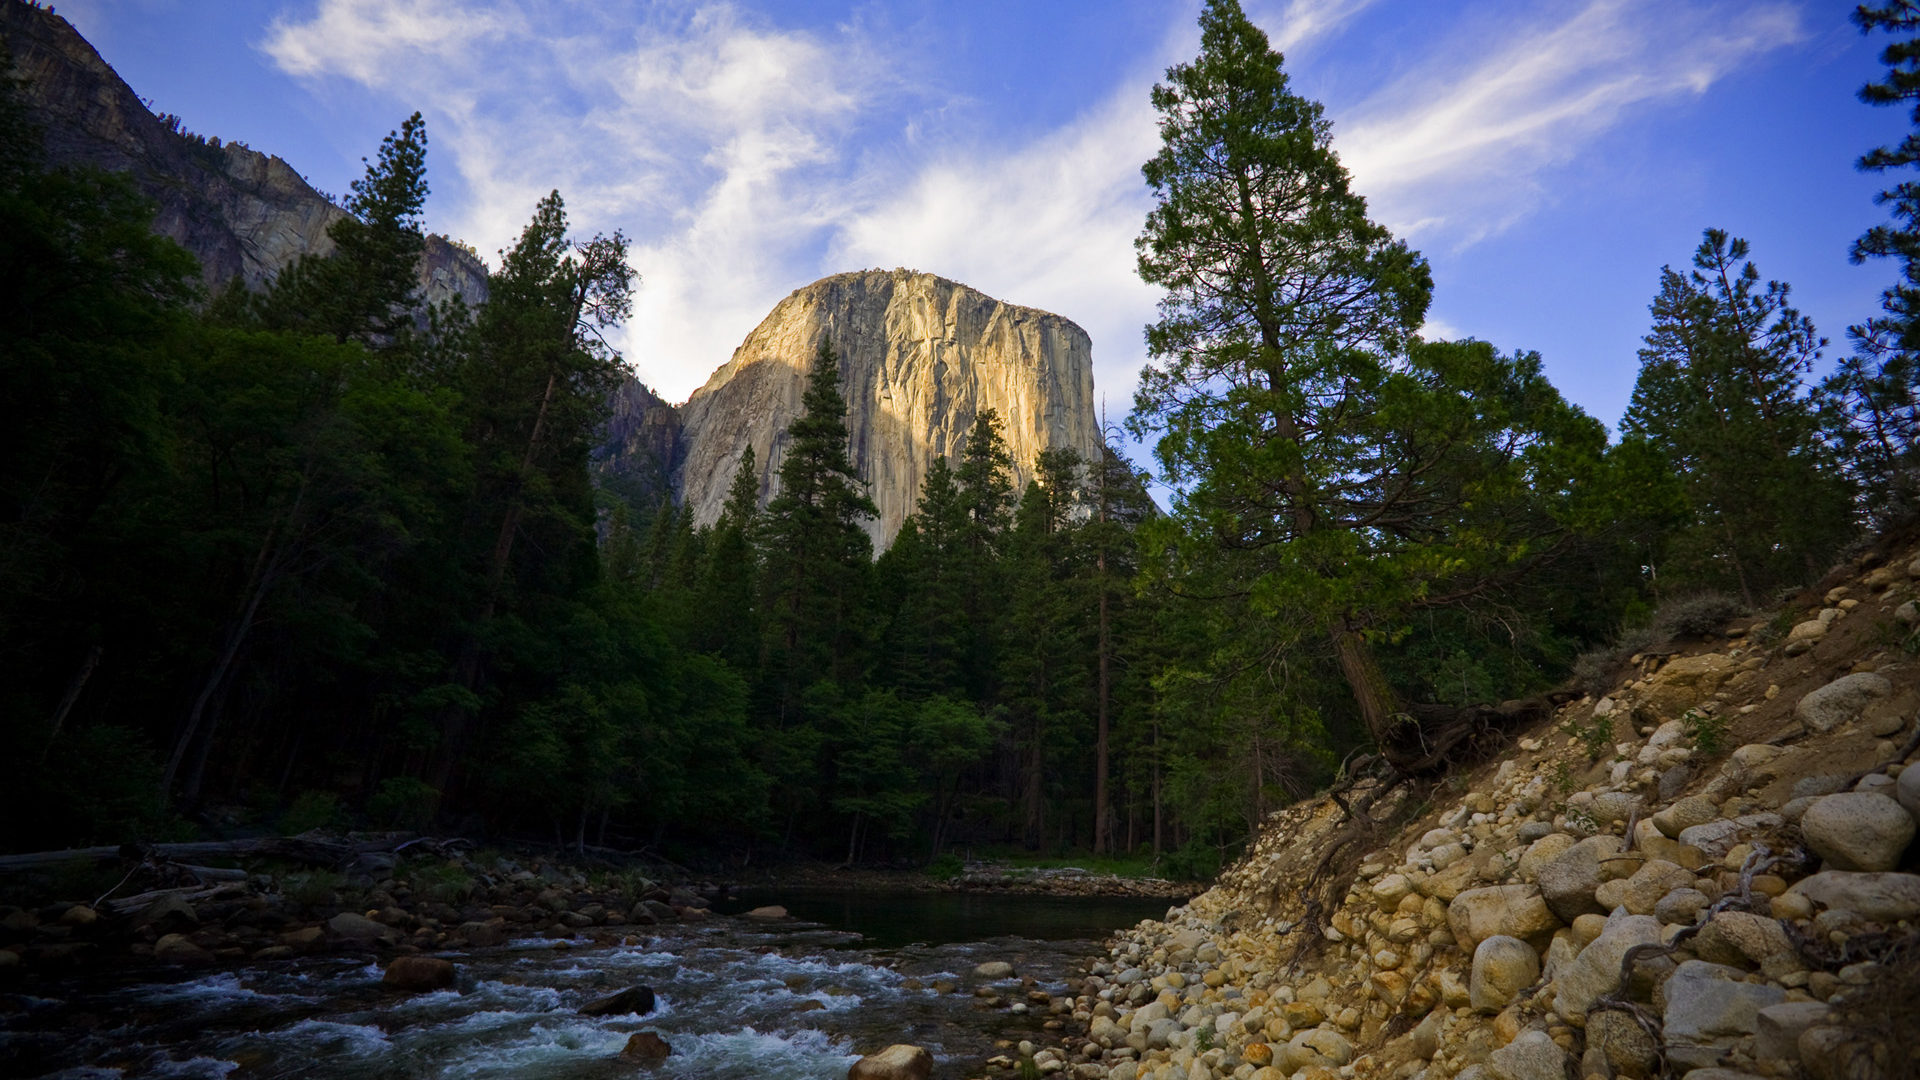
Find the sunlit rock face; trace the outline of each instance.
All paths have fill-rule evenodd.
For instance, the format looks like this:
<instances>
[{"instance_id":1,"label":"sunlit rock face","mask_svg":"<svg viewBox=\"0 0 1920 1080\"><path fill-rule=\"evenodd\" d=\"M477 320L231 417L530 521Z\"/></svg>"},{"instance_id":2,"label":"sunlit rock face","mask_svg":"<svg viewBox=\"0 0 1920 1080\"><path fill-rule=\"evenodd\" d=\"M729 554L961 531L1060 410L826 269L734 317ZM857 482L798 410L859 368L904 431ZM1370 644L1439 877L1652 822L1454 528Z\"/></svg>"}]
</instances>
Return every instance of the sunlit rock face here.
<instances>
[{"instance_id":1,"label":"sunlit rock face","mask_svg":"<svg viewBox=\"0 0 1920 1080\"><path fill-rule=\"evenodd\" d=\"M9 1L0 5L0 33L11 50L32 120L42 129L47 161L54 165L84 165L127 174L156 208L155 231L176 241L200 260L205 284L216 291L237 275L250 288L259 289L301 254L325 255L333 249L325 230L345 213L282 159L236 144L183 133L176 122L157 116L66 20L46 9ZM429 237L420 272L423 294L430 303L458 296L473 306L486 300L486 268L476 254L440 236Z\"/></svg>"},{"instance_id":2,"label":"sunlit rock face","mask_svg":"<svg viewBox=\"0 0 1920 1080\"><path fill-rule=\"evenodd\" d=\"M1078 326L1058 315L1001 302L966 286L930 274L898 269L840 273L799 289L784 299L680 410L682 432L675 486L698 525L717 519L743 448L754 447L762 505L776 492L787 427L800 411L807 371L823 337L840 353L853 461L880 513L868 526L878 548L889 543L913 508L926 470L937 456L957 458L978 412L997 410L1014 463L1016 494L1032 479L1037 453L1049 447L1073 448L1091 461L1099 449L1089 336Z\"/></svg>"}]
</instances>

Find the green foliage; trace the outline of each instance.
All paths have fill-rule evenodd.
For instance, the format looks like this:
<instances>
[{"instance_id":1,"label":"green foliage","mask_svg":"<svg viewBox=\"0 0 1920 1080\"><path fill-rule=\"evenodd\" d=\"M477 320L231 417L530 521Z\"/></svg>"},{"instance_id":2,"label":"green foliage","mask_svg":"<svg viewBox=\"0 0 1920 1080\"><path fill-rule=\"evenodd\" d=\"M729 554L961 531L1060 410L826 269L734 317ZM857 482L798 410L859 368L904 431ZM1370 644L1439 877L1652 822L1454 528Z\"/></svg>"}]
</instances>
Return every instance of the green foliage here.
<instances>
[{"instance_id":1,"label":"green foliage","mask_svg":"<svg viewBox=\"0 0 1920 1080\"><path fill-rule=\"evenodd\" d=\"M430 824L438 808L441 792L418 779L411 777L390 777L381 781L375 793L367 802L366 813L380 827L418 831L426 829Z\"/></svg>"},{"instance_id":2,"label":"green foliage","mask_svg":"<svg viewBox=\"0 0 1920 1080\"><path fill-rule=\"evenodd\" d=\"M325 869L314 869L301 872L283 875L280 882L282 894L295 903L311 908L329 907L339 901L341 893L346 884L345 878L339 874Z\"/></svg>"},{"instance_id":3,"label":"green foliage","mask_svg":"<svg viewBox=\"0 0 1920 1080\"><path fill-rule=\"evenodd\" d=\"M1684 732L1697 750L1708 757L1714 756L1725 750L1731 721L1727 716L1717 713L1710 713L1697 709L1690 709L1680 717Z\"/></svg>"},{"instance_id":4,"label":"green foliage","mask_svg":"<svg viewBox=\"0 0 1920 1080\"><path fill-rule=\"evenodd\" d=\"M1177 881L1204 882L1213 880L1218 874L1222 865L1222 854L1217 846L1196 839L1189 841L1178 849L1167 853L1160 862L1161 870L1167 878Z\"/></svg>"},{"instance_id":5,"label":"green foliage","mask_svg":"<svg viewBox=\"0 0 1920 1080\"><path fill-rule=\"evenodd\" d=\"M1684 484L1688 520L1668 540L1663 575L1690 586L1737 592L1750 607L1780 587L1814 578L1853 533L1849 492L1821 436L1814 404L1804 392L1801 379L1815 365L1825 341L1789 302L1789 287L1781 282L1762 283L1745 241L1709 228L1695 253L1689 274L1663 268L1639 375L1621 430L1659 452Z\"/></svg>"},{"instance_id":6,"label":"green foliage","mask_svg":"<svg viewBox=\"0 0 1920 1080\"><path fill-rule=\"evenodd\" d=\"M1656 639L1663 642L1692 638L1702 638L1716 635L1734 619L1748 612L1749 608L1737 598L1723 593L1706 591L1681 596L1662 602L1653 615L1651 630Z\"/></svg>"},{"instance_id":7,"label":"green foliage","mask_svg":"<svg viewBox=\"0 0 1920 1080\"><path fill-rule=\"evenodd\" d=\"M345 820L338 794L330 791L307 790L298 794L281 816L279 827L283 834L295 835L318 829L329 829L341 825Z\"/></svg>"},{"instance_id":8,"label":"green foliage","mask_svg":"<svg viewBox=\"0 0 1920 1080\"><path fill-rule=\"evenodd\" d=\"M1613 751L1615 730L1613 714L1609 713L1605 716L1594 715L1583 721L1570 719L1562 726L1568 733L1579 740L1588 757L1597 761Z\"/></svg>"},{"instance_id":9,"label":"green foliage","mask_svg":"<svg viewBox=\"0 0 1920 1080\"><path fill-rule=\"evenodd\" d=\"M1556 761L1549 771L1549 777L1555 789L1567 795L1579 788L1579 781L1568 762L1564 761Z\"/></svg>"},{"instance_id":10,"label":"green foliage","mask_svg":"<svg viewBox=\"0 0 1920 1080\"><path fill-rule=\"evenodd\" d=\"M452 860L411 866L405 871L415 893L436 902L454 905L464 903L472 897L476 882L460 863Z\"/></svg>"},{"instance_id":11,"label":"green foliage","mask_svg":"<svg viewBox=\"0 0 1920 1080\"><path fill-rule=\"evenodd\" d=\"M926 876L937 881L950 881L958 879L964 873L964 864L960 856L951 852L944 852L932 859L925 868Z\"/></svg>"},{"instance_id":12,"label":"green foliage","mask_svg":"<svg viewBox=\"0 0 1920 1080\"><path fill-rule=\"evenodd\" d=\"M1570 536L1607 520L1600 490L1605 431L1553 391L1535 354L1501 355L1482 342L1423 342L1415 336L1432 291L1427 262L1366 217L1365 201L1350 190L1319 105L1292 93L1278 54L1231 0L1215 0L1201 14L1201 56L1173 67L1154 93L1164 145L1143 170L1158 199L1137 245L1141 277L1167 291L1146 339L1154 362L1143 372L1130 425L1137 435L1157 434L1156 455L1174 489L1171 519L1149 533L1159 572L1175 590L1242 597L1270 656L1333 653L1366 733L1397 763L1419 769L1420 739L1393 735L1399 690L1379 658L1381 646L1405 639L1414 613L1431 608L1471 610L1526 573L1572 551ZM1443 664L1471 651L1435 651Z\"/></svg>"}]
</instances>

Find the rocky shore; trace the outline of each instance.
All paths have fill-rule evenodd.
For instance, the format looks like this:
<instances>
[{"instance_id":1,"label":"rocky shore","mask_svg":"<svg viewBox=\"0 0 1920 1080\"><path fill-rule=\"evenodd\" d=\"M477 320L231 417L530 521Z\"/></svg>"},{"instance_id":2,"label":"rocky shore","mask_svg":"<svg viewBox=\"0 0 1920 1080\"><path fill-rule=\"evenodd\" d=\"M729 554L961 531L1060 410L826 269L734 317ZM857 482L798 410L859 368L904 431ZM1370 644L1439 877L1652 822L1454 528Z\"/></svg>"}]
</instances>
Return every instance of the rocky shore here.
<instances>
[{"instance_id":1,"label":"rocky shore","mask_svg":"<svg viewBox=\"0 0 1920 1080\"><path fill-rule=\"evenodd\" d=\"M1920 559L1911 551L1855 563L1772 619L1742 620L1681 648L1635 656L1608 693L1571 703L1507 754L1452 783L1389 785L1372 779L1275 814L1249 856L1188 905L1115 937L1074 996L1057 1043L993 1059L987 1071L1027 1070L1093 1080L1353 1080L1542 1080L1686 1077L1690 1080L1873 1080L1920 1076L1920 845L1913 844L1920 807L1920 666L1912 658Z\"/></svg>"},{"instance_id":2,"label":"rocky shore","mask_svg":"<svg viewBox=\"0 0 1920 1080\"><path fill-rule=\"evenodd\" d=\"M238 878L204 885L159 889L119 899L53 901L33 907L0 906L0 977L132 963L207 965L276 960L322 952L365 952L389 958L436 951L483 948L530 936L613 944L636 928L705 918L722 888L708 881L664 886L634 872L587 872L555 860L426 851L416 854L363 853L343 872L309 868L263 873L215 871ZM196 868L174 868L173 873L192 875Z\"/></svg>"}]
</instances>

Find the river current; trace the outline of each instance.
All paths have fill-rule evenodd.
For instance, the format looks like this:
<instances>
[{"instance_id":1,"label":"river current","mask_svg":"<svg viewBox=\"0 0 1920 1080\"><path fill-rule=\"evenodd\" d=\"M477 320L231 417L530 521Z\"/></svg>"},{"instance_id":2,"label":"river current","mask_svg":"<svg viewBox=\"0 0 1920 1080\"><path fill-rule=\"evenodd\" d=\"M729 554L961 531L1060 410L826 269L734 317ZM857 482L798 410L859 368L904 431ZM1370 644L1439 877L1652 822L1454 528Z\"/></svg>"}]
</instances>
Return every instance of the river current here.
<instances>
[{"instance_id":1,"label":"river current","mask_svg":"<svg viewBox=\"0 0 1920 1080\"><path fill-rule=\"evenodd\" d=\"M381 987L381 967L367 959L335 956L189 972L152 969L0 992L0 1076L83 1078L593 1078L649 1075L659 1080L748 1078L840 1080L859 1055L898 1041L923 1045L935 1054L937 1077L958 1077L977 1070L997 1039L1044 1038L1045 1005L1025 1005L1032 990L1063 996L1110 931L1165 913L1166 901L950 894L821 893L745 896L722 912L770 902L785 903L795 918L770 924L730 917L652 928L632 944L613 946L533 938L486 950L441 954L459 967L456 989L410 996ZM658 1005L649 1015L587 1017L577 1011L583 1004L638 983L654 988ZM630 1034L656 1032L673 1047L666 1061L645 1069L619 1055ZM990 986L1000 1003L978 995L974 967L991 959L1012 962L1019 976Z\"/></svg>"}]
</instances>

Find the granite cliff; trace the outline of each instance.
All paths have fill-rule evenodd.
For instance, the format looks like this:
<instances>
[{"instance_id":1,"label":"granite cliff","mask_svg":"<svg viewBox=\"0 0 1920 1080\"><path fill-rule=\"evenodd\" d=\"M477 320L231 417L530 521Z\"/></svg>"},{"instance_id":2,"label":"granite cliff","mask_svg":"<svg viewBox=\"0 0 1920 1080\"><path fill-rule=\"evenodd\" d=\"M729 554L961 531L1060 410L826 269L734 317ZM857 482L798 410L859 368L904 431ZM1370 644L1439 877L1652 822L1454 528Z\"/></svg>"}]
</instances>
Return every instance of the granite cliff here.
<instances>
[{"instance_id":1,"label":"granite cliff","mask_svg":"<svg viewBox=\"0 0 1920 1080\"><path fill-rule=\"evenodd\" d=\"M1014 460L1016 492L1029 481L1040 449L1069 446L1091 459L1100 449L1092 395L1091 346L1085 331L1060 316L999 301L950 280L907 270L869 270L826 277L787 296L684 406L674 407L632 378L615 391L605 440L595 454L595 476L609 490L644 506L670 489L702 525L716 519L743 448L755 448L762 504L774 493L787 427L798 412L806 371L823 336L841 353L853 459L881 514L868 528L880 548L889 543L916 502L925 471L936 455L956 457L978 412L997 410ZM52 164L89 166L127 174L156 207L155 228L197 256L210 292L235 278L258 290L300 255L329 253L328 228L346 213L279 157L183 130L177 117L155 113L72 26L50 10L17 0L0 0L0 28ZM433 303L458 295L471 307L486 302L487 268L468 248L438 235L429 237L420 270L424 298Z\"/></svg>"},{"instance_id":2,"label":"granite cliff","mask_svg":"<svg viewBox=\"0 0 1920 1080\"><path fill-rule=\"evenodd\" d=\"M763 502L775 491L787 426L798 413L807 370L823 337L840 353L853 461L880 512L868 528L879 547L889 542L914 507L922 478L935 456L957 457L978 412L997 410L1014 463L1016 492L1027 484L1040 449L1072 447L1091 460L1099 451L1089 338L1079 326L1057 315L1005 303L932 274L899 269L838 273L797 290L779 303L717 372L680 408L680 446L674 471L676 491L698 524L717 518L743 448L754 447Z\"/></svg>"},{"instance_id":3,"label":"granite cliff","mask_svg":"<svg viewBox=\"0 0 1920 1080\"><path fill-rule=\"evenodd\" d=\"M35 121L42 127L47 160L54 165L84 165L127 174L156 207L155 230L175 240L199 259L210 291L239 275L249 288L261 288L301 254L325 255L333 246L326 229L345 214L281 158L185 131L176 117L155 114L67 21L50 11L17 0L0 0L0 35L11 52ZM430 236L420 270L424 295L431 303L457 295L473 306L486 298L486 267L474 253L440 236Z\"/></svg>"}]
</instances>

